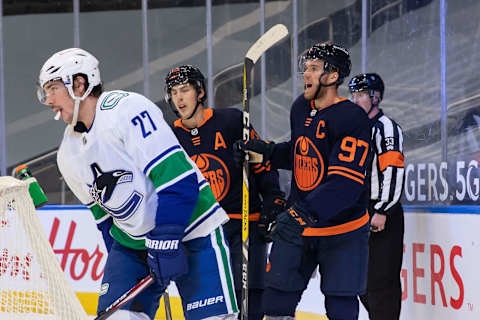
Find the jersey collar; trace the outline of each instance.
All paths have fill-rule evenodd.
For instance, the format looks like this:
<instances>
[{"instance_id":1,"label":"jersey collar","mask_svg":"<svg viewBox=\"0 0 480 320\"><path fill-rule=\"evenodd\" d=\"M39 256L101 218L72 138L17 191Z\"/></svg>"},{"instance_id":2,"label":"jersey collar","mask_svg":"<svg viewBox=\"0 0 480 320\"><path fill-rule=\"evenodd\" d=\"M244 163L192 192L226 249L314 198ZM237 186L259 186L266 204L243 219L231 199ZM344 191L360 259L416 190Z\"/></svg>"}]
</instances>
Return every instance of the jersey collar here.
<instances>
[{"instance_id":1,"label":"jersey collar","mask_svg":"<svg viewBox=\"0 0 480 320\"><path fill-rule=\"evenodd\" d=\"M384 115L384 114L382 110L382 109L379 108L379 111L371 120L374 125L378 120L378 119Z\"/></svg>"},{"instance_id":2,"label":"jersey collar","mask_svg":"<svg viewBox=\"0 0 480 320\"><path fill-rule=\"evenodd\" d=\"M204 121L199 125L195 128L198 128L204 125L213 115L213 109L209 108L210 109L204 109ZM181 121L181 119L178 119L174 121L174 126L177 127L181 128L189 132L192 130L190 129L185 127Z\"/></svg>"},{"instance_id":3,"label":"jersey collar","mask_svg":"<svg viewBox=\"0 0 480 320\"><path fill-rule=\"evenodd\" d=\"M317 111L320 111L332 106L339 103L344 101L348 99L344 97L340 97L339 101L320 110L317 109ZM311 100L310 101L310 106L312 110L315 110L316 109L315 104L315 100L313 99Z\"/></svg>"}]
</instances>

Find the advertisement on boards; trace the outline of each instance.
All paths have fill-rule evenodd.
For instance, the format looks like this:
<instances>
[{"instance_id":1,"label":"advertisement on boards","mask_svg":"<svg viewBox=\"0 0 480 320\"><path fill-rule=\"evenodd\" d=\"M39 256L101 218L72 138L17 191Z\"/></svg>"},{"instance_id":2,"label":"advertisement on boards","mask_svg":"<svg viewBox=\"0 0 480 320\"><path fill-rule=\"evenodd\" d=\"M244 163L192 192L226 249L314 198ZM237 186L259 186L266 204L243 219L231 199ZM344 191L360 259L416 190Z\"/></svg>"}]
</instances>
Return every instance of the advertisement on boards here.
<instances>
[{"instance_id":1,"label":"advertisement on boards","mask_svg":"<svg viewBox=\"0 0 480 320\"><path fill-rule=\"evenodd\" d=\"M480 319L480 282L477 275L480 262L480 234L479 230L480 216L474 206L441 207L431 207L411 206L406 208L405 223L404 257L401 278L403 291L401 320L426 319L446 320L459 319L466 320ZM93 219L89 210L81 206L48 206L38 212L43 227L61 266L75 291L79 293L98 293L106 259L106 252L101 235L97 230ZM303 294L298 310L311 315L318 315L318 319L326 319L322 296L319 290L321 278L317 274L312 277L307 290ZM171 297L179 297L175 287L171 286L170 291ZM361 308L360 319L368 319L366 312Z\"/></svg>"}]
</instances>

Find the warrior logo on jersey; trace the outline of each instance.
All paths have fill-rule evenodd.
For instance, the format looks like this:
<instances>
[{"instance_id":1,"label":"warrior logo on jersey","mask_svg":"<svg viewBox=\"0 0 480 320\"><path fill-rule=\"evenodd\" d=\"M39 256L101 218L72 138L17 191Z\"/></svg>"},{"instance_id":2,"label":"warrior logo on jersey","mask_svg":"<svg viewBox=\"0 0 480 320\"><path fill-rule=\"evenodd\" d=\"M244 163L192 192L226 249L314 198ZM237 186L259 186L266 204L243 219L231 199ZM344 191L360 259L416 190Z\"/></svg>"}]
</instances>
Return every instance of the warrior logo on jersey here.
<instances>
[{"instance_id":1,"label":"warrior logo on jersey","mask_svg":"<svg viewBox=\"0 0 480 320\"><path fill-rule=\"evenodd\" d=\"M133 181L133 175L131 171L120 169L104 172L102 170L97 163L92 163L90 166L94 177L92 185L89 185L89 191L94 201L102 207L106 211L119 220L122 220L126 219L134 213L138 207L143 197L139 192L133 191L119 207L110 207L105 204L110 200L117 185Z\"/></svg>"},{"instance_id":2,"label":"warrior logo on jersey","mask_svg":"<svg viewBox=\"0 0 480 320\"><path fill-rule=\"evenodd\" d=\"M225 196L229 190L230 182L230 175L228 170L224 162L219 158L211 154L202 153L200 154L194 155L191 157L201 171L206 180L208 181L215 197L217 201L221 201Z\"/></svg>"},{"instance_id":3,"label":"warrior logo on jersey","mask_svg":"<svg viewBox=\"0 0 480 320\"><path fill-rule=\"evenodd\" d=\"M295 143L294 152L294 173L295 181L299 189L303 191L308 191L313 189L318 186L318 185L322 179L324 172L324 163L322 157L314 144L308 137L300 136Z\"/></svg>"}]
</instances>

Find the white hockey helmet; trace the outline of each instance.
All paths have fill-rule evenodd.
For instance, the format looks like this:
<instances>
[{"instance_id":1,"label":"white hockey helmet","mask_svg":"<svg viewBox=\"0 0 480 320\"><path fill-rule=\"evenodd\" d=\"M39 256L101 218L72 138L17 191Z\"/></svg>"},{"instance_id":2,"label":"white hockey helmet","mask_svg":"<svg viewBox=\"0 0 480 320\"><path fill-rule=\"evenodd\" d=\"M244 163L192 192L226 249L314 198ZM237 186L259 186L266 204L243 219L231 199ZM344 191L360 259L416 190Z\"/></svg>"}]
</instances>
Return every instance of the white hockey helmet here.
<instances>
[{"instance_id":1,"label":"white hockey helmet","mask_svg":"<svg viewBox=\"0 0 480 320\"><path fill-rule=\"evenodd\" d=\"M48 95L43 86L50 81L57 80L61 80L66 87L70 95L75 101L74 113L72 121L69 125L75 126L77 122L80 101L84 100L91 92L93 88L101 83L101 79L98 66L99 62L91 53L79 48L69 48L56 53L49 58L44 64L40 71L37 89L37 97L42 104L45 104ZM87 77L88 86L84 94L80 97L75 96L73 88L73 79L76 74L83 74ZM57 121L60 115L58 112L56 118Z\"/></svg>"},{"instance_id":2,"label":"white hockey helmet","mask_svg":"<svg viewBox=\"0 0 480 320\"><path fill-rule=\"evenodd\" d=\"M67 88L70 95L73 99L84 100L91 92L93 88L101 83L100 73L98 67L99 62L95 57L85 50L78 48L69 48L56 53L49 58L44 64L40 71L38 85L37 96L40 102L44 104L46 99L46 93L43 88L46 83L53 80L61 80ZM73 77L78 74L84 74L87 78L88 86L85 93L82 97L75 97L73 90Z\"/></svg>"}]
</instances>

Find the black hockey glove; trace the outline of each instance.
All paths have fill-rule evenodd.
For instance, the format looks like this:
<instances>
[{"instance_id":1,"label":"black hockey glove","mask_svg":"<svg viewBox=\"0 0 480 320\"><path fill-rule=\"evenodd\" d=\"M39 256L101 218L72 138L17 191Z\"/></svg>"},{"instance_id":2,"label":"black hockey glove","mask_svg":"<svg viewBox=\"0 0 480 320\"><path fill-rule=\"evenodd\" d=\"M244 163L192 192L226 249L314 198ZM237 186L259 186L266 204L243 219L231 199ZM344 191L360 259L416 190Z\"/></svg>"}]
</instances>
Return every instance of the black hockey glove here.
<instances>
[{"instance_id":1,"label":"black hockey glove","mask_svg":"<svg viewBox=\"0 0 480 320\"><path fill-rule=\"evenodd\" d=\"M303 241L302 234L305 228L313 226L317 221L301 208L297 205L293 205L293 206L279 214L272 228L271 237L273 241L278 240L282 240L299 246L303 246Z\"/></svg>"},{"instance_id":2,"label":"black hockey glove","mask_svg":"<svg viewBox=\"0 0 480 320\"><path fill-rule=\"evenodd\" d=\"M258 154L262 156L261 162L263 166L267 166L267 164L270 160L274 150L275 146L275 142L267 142L262 140L256 139L250 139L246 144L240 140L235 143L236 147L233 149L237 149L243 152L243 156L245 153L245 151L251 151Z\"/></svg>"},{"instance_id":3,"label":"black hockey glove","mask_svg":"<svg viewBox=\"0 0 480 320\"><path fill-rule=\"evenodd\" d=\"M243 149L244 144L242 140L239 140L235 142L233 146L233 156L234 162L236 166L241 168L245 159L246 151L245 153L244 147Z\"/></svg>"},{"instance_id":4,"label":"black hockey glove","mask_svg":"<svg viewBox=\"0 0 480 320\"><path fill-rule=\"evenodd\" d=\"M272 225L275 220L280 213L285 210L286 202L284 198L285 194L283 192L276 196L265 197L263 202L263 206L260 217L258 223L258 231L261 236L268 242L272 241L269 234L271 230Z\"/></svg>"}]
</instances>

